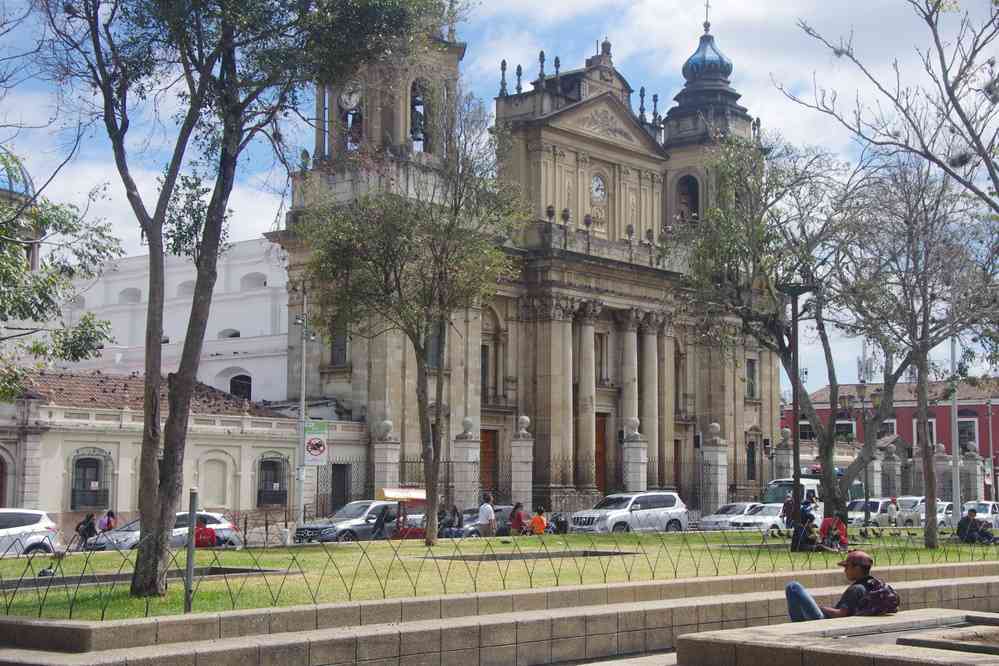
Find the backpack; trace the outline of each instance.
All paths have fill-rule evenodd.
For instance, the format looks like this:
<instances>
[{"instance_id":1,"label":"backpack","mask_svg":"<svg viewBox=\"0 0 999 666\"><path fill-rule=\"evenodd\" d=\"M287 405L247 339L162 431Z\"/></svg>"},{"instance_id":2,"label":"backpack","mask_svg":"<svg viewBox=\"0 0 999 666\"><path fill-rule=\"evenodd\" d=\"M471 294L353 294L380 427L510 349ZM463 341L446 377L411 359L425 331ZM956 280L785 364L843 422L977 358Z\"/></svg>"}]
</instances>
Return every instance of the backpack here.
<instances>
[{"instance_id":1,"label":"backpack","mask_svg":"<svg viewBox=\"0 0 999 666\"><path fill-rule=\"evenodd\" d=\"M897 613L900 603L897 592L888 584L874 577L868 577L863 583L866 591L859 604L855 614L859 616L873 616Z\"/></svg>"}]
</instances>

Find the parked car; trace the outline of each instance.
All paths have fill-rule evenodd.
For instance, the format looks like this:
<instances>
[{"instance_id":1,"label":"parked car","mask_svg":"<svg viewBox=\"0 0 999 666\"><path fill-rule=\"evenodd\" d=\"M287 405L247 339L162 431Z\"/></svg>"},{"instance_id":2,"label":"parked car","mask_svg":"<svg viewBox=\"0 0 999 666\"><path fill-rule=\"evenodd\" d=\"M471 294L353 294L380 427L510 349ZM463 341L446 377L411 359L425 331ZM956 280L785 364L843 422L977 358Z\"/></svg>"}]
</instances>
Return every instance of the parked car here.
<instances>
[{"instance_id":1,"label":"parked car","mask_svg":"<svg viewBox=\"0 0 999 666\"><path fill-rule=\"evenodd\" d=\"M937 513L938 527L955 528L960 517L955 519L953 513L953 503L949 502L937 501ZM919 518L921 526L925 524L925 503L921 508L921 512Z\"/></svg>"},{"instance_id":2,"label":"parked car","mask_svg":"<svg viewBox=\"0 0 999 666\"><path fill-rule=\"evenodd\" d=\"M977 514L977 519L988 523L994 529L999 528L999 502L987 501L969 501L964 504L964 511L966 514L969 509L975 509Z\"/></svg>"},{"instance_id":3,"label":"parked car","mask_svg":"<svg viewBox=\"0 0 999 666\"><path fill-rule=\"evenodd\" d=\"M687 507L675 492L651 492L639 493L622 493L609 495L600 501L592 510L573 513L569 528L571 532L679 531L687 529L689 520Z\"/></svg>"},{"instance_id":4,"label":"parked car","mask_svg":"<svg viewBox=\"0 0 999 666\"><path fill-rule=\"evenodd\" d=\"M890 498L871 498L869 501L869 520L867 524L873 526L887 527L890 526L888 511L888 507L891 503ZM848 524L851 526L861 526L865 525L865 510L864 506L865 500L861 499L857 499L849 502L847 507L848 515Z\"/></svg>"},{"instance_id":5,"label":"parked car","mask_svg":"<svg viewBox=\"0 0 999 666\"><path fill-rule=\"evenodd\" d=\"M52 553L64 549L58 528L45 511L11 508L0 509L0 556L24 554Z\"/></svg>"},{"instance_id":6,"label":"parked car","mask_svg":"<svg viewBox=\"0 0 999 666\"><path fill-rule=\"evenodd\" d=\"M759 503L751 502L738 502L723 505L717 509L714 513L704 517L699 522L699 528L704 531L721 530L731 529L731 521L746 514L753 508L760 505Z\"/></svg>"},{"instance_id":7,"label":"parked car","mask_svg":"<svg viewBox=\"0 0 999 666\"><path fill-rule=\"evenodd\" d=\"M497 528L496 536L510 536L510 523L513 507L512 505L493 505L494 513L496 518ZM475 538L480 536L478 525L478 508L468 509L462 512L463 536Z\"/></svg>"},{"instance_id":8,"label":"parked car","mask_svg":"<svg viewBox=\"0 0 999 666\"><path fill-rule=\"evenodd\" d=\"M780 516L783 503L769 503L767 504L759 504L748 511L745 515L739 516L731 521L731 529L747 530L752 529L763 531L771 529L781 529L783 526L783 521Z\"/></svg>"},{"instance_id":9,"label":"parked car","mask_svg":"<svg viewBox=\"0 0 999 666\"><path fill-rule=\"evenodd\" d=\"M294 540L297 543L370 540L374 538L385 538L387 529L387 525L395 521L396 502L376 500L361 500L348 503L329 518L304 525L296 529ZM375 527L383 527L381 534L375 534Z\"/></svg>"},{"instance_id":10,"label":"parked car","mask_svg":"<svg viewBox=\"0 0 999 666\"><path fill-rule=\"evenodd\" d=\"M925 513L925 496L902 496L896 498L899 506L899 511L896 518L896 522L898 526L911 527L917 527L922 525L921 514Z\"/></svg>"},{"instance_id":11,"label":"parked car","mask_svg":"<svg viewBox=\"0 0 999 666\"><path fill-rule=\"evenodd\" d=\"M112 550L126 550L136 548L140 540L141 524L139 519L135 519L122 526L100 534L87 540L84 549L97 551ZM197 512L197 519L203 518L207 526L215 531L217 542L219 546L243 546L243 540L237 527L222 514L209 512ZM186 546L188 534L189 512L177 512L174 526L167 544L174 549Z\"/></svg>"}]
</instances>

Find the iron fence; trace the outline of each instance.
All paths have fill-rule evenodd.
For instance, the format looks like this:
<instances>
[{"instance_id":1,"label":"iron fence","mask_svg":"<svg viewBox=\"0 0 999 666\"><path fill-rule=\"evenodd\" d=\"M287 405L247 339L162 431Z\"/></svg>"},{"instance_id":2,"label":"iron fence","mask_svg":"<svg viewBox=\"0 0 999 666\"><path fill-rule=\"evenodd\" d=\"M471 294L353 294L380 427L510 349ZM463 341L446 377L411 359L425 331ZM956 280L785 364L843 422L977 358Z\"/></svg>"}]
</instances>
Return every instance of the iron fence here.
<instances>
[{"instance_id":1,"label":"iron fence","mask_svg":"<svg viewBox=\"0 0 999 666\"><path fill-rule=\"evenodd\" d=\"M667 516L632 511L627 530L604 532L611 526L597 518L584 527L595 531L489 538L442 538L430 547L421 538L397 539L401 535L421 537L418 525L385 532L393 538L368 541L334 541L288 546L289 534L273 513L261 512L229 516L239 528L235 547L197 548L191 582L193 611L200 612L456 593L542 588L580 584L653 581L706 576L805 571L833 568L843 555L835 550L791 551L789 532L781 529L730 531L677 531ZM134 542L93 551L93 542L83 548L77 536L64 541L54 534L39 541L25 537L6 541L0 553L0 606L4 615L105 620L178 613L182 611L187 559L185 545L173 543L161 576L168 592L162 597L132 598L128 591L137 551ZM950 529L941 530L939 548L923 547L924 532L914 528L852 528L849 541L874 556L876 567L999 560L999 544L961 543ZM566 526L557 515L551 523Z\"/></svg>"}]
</instances>

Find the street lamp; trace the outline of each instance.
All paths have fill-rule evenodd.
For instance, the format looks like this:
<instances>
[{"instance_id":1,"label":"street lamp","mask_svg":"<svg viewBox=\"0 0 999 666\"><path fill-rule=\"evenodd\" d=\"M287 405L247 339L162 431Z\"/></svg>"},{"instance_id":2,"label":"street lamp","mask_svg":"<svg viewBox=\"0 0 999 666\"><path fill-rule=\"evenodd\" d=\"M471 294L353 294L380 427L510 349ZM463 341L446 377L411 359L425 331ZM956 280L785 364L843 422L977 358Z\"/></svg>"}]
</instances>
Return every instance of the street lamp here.
<instances>
[{"instance_id":1,"label":"street lamp","mask_svg":"<svg viewBox=\"0 0 999 666\"><path fill-rule=\"evenodd\" d=\"M586 250L588 256L590 254L591 246L591 228L593 224L593 219L591 214L585 214L583 221L585 229L586 241Z\"/></svg>"},{"instance_id":2,"label":"street lamp","mask_svg":"<svg viewBox=\"0 0 999 666\"><path fill-rule=\"evenodd\" d=\"M568 228L571 218L571 210L567 207L562 210L561 215L563 234L563 249L567 249L568 233Z\"/></svg>"},{"instance_id":3,"label":"street lamp","mask_svg":"<svg viewBox=\"0 0 999 666\"><path fill-rule=\"evenodd\" d=\"M300 389L299 412L299 463L296 476L297 484L296 492L297 496L297 523L300 527L305 523L305 427L307 420L307 409L306 392L307 388L306 373L307 342L315 340L315 334L308 329L308 307L307 290L304 283L301 287L302 295L302 313L294 318L294 323L301 327L300 348ZM299 287L295 287L296 292Z\"/></svg>"},{"instance_id":4,"label":"street lamp","mask_svg":"<svg viewBox=\"0 0 999 666\"><path fill-rule=\"evenodd\" d=\"M799 314L798 297L815 289L815 285L799 283L783 283L778 285L778 290L791 298L792 320L791 324L792 380L792 421L795 426L792 431L793 473L793 503L792 514L795 525L800 524L801 491L800 446L800 433L798 425L800 421L800 399L798 387L800 382L798 365L799 361Z\"/></svg>"}]
</instances>

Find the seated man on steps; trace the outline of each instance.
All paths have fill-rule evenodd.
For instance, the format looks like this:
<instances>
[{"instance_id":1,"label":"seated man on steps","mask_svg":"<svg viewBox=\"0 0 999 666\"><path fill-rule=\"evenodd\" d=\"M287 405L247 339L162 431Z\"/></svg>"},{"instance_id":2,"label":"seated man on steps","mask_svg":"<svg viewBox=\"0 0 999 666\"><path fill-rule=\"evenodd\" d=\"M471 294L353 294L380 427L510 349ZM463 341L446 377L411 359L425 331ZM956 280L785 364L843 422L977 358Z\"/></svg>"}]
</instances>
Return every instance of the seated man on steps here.
<instances>
[{"instance_id":1,"label":"seated man on steps","mask_svg":"<svg viewBox=\"0 0 999 666\"><path fill-rule=\"evenodd\" d=\"M785 590L789 616L792 622L848 617L859 614L874 615L896 612L898 604L897 596L892 588L871 576L870 571L873 565L873 559L866 552L855 550L848 553L845 559L838 564L844 568L844 573L850 584L834 607L820 607L813 597L797 581L788 583Z\"/></svg>"}]
</instances>

